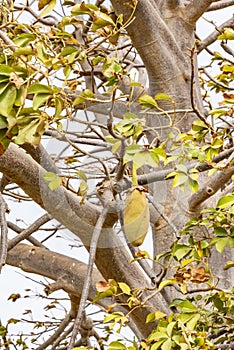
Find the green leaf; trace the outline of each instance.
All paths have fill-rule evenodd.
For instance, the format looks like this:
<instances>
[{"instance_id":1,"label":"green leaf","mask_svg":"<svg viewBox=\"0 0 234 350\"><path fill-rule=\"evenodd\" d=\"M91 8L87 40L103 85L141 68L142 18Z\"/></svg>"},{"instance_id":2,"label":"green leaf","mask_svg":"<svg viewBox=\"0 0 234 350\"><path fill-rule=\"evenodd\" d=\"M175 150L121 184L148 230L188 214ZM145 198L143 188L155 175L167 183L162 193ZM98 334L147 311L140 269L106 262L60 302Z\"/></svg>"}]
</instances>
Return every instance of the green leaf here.
<instances>
[{"instance_id":1,"label":"green leaf","mask_svg":"<svg viewBox=\"0 0 234 350\"><path fill-rule=\"evenodd\" d=\"M175 328L176 322L170 322L167 327L167 334L170 338L171 337L174 326Z\"/></svg>"},{"instance_id":2,"label":"green leaf","mask_svg":"<svg viewBox=\"0 0 234 350\"><path fill-rule=\"evenodd\" d=\"M55 190L56 189L61 185L62 181L61 177L60 177L56 174L52 172L48 172L43 175L43 178L50 183L48 185L51 190Z\"/></svg>"},{"instance_id":3,"label":"green leaf","mask_svg":"<svg viewBox=\"0 0 234 350\"><path fill-rule=\"evenodd\" d=\"M2 64L0 66L0 75L9 76L10 76L11 73L14 72L13 68L9 67L8 65Z\"/></svg>"},{"instance_id":4,"label":"green leaf","mask_svg":"<svg viewBox=\"0 0 234 350\"><path fill-rule=\"evenodd\" d=\"M217 240L215 246L218 252L221 254L225 248L229 243L229 241L230 237L223 237L225 238L221 238Z\"/></svg>"},{"instance_id":5,"label":"green leaf","mask_svg":"<svg viewBox=\"0 0 234 350\"><path fill-rule=\"evenodd\" d=\"M126 346L125 345L118 341L114 341L110 343L107 349L108 350L115 350L122 349L126 349Z\"/></svg>"},{"instance_id":6,"label":"green leaf","mask_svg":"<svg viewBox=\"0 0 234 350\"><path fill-rule=\"evenodd\" d=\"M197 323L200 318L200 314L198 313L196 314L188 321L186 325L187 325L188 329L193 330L194 330L195 327Z\"/></svg>"},{"instance_id":7,"label":"green leaf","mask_svg":"<svg viewBox=\"0 0 234 350\"><path fill-rule=\"evenodd\" d=\"M146 319L146 323L154 322L168 315L166 315L166 314L160 311L155 311L157 312L153 312L147 315Z\"/></svg>"},{"instance_id":8,"label":"green leaf","mask_svg":"<svg viewBox=\"0 0 234 350\"><path fill-rule=\"evenodd\" d=\"M43 17L52 11L56 5L56 0L51 0L47 5L42 11L39 15L39 18L42 18Z\"/></svg>"},{"instance_id":9,"label":"green leaf","mask_svg":"<svg viewBox=\"0 0 234 350\"><path fill-rule=\"evenodd\" d=\"M43 93L52 94L53 92L53 91L51 87L43 84L38 83L34 83L36 84L31 85L28 90L28 93L31 94L40 94L38 93L45 94Z\"/></svg>"},{"instance_id":10,"label":"green leaf","mask_svg":"<svg viewBox=\"0 0 234 350\"><path fill-rule=\"evenodd\" d=\"M172 101L172 98L168 95L164 93L159 93L155 95L154 99L157 100L165 100Z\"/></svg>"},{"instance_id":11,"label":"green leaf","mask_svg":"<svg viewBox=\"0 0 234 350\"><path fill-rule=\"evenodd\" d=\"M0 115L6 116L7 118L11 111L17 96L16 86L9 86L0 96Z\"/></svg>"},{"instance_id":12,"label":"green leaf","mask_svg":"<svg viewBox=\"0 0 234 350\"><path fill-rule=\"evenodd\" d=\"M174 255L177 259L179 261L183 258L190 252L192 248L187 245L185 245L177 244L174 249Z\"/></svg>"},{"instance_id":13,"label":"green leaf","mask_svg":"<svg viewBox=\"0 0 234 350\"><path fill-rule=\"evenodd\" d=\"M41 94L41 93L39 94L35 94L33 100L33 109L36 110L47 101L50 95L51 94L45 93Z\"/></svg>"},{"instance_id":14,"label":"green leaf","mask_svg":"<svg viewBox=\"0 0 234 350\"><path fill-rule=\"evenodd\" d=\"M234 267L234 261L227 261L226 265L224 266L224 270L227 270Z\"/></svg>"},{"instance_id":15,"label":"green leaf","mask_svg":"<svg viewBox=\"0 0 234 350\"><path fill-rule=\"evenodd\" d=\"M115 26L115 24L109 15L106 14L100 11L95 11L93 15L93 21L92 30L95 31L108 25L110 25Z\"/></svg>"},{"instance_id":16,"label":"green leaf","mask_svg":"<svg viewBox=\"0 0 234 350\"><path fill-rule=\"evenodd\" d=\"M220 198L217 204L217 208L224 209L229 207L233 205L234 205L234 195L226 195L228 196L224 196Z\"/></svg>"},{"instance_id":17,"label":"green leaf","mask_svg":"<svg viewBox=\"0 0 234 350\"><path fill-rule=\"evenodd\" d=\"M190 302L188 300L184 300L186 301L183 301L176 306L183 312L186 313L193 313L198 311L196 307Z\"/></svg>"},{"instance_id":18,"label":"green leaf","mask_svg":"<svg viewBox=\"0 0 234 350\"><path fill-rule=\"evenodd\" d=\"M178 282L174 279L168 279L163 281L159 284L158 289L159 291L165 287L169 285L171 285L176 283Z\"/></svg>"},{"instance_id":19,"label":"green leaf","mask_svg":"<svg viewBox=\"0 0 234 350\"><path fill-rule=\"evenodd\" d=\"M146 95L142 95L139 99L140 100L138 100L141 105L145 108L158 108L158 104L157 103L153 98L152 96L145 94Z\"/></svg>"},{"instance_id":20,"label":"green leaf","mask_svg":"<svg viewBox=\"0 0 234 350\"><path fill-rule=\"evenodd\" d=\"M131 289L126 283L120 282L119 281L118 285L120 289L121 289L124 294L131 295Z\"/></svg>"},{"instance_id":21,"label":"green leaf","mask_svg":"<svg viewBox=\"0 0 234 350\"><path fill-rule=\"evenodd\" d=\"M0 129L4 129L8 127L8 123L5 117L4 117L0 115Z\"/></svg>"},{"instance_id":22,"label":"green leaf","mask_svg":"<svg viewBox=\"0 0 234 350\"><path fill-rule=\"evenodd\" d=\"M91 15L93 12L94 11L98 11L99 9L95 5L89 4L85 4L83 1L82 3L74 6L71 11L72 15L75 16L87 14Z\"/></svg>"},{"instance_id":23,"label":"green leaf","mask_svg":"<svg viewBox=\"0 0 234 350\"><path fill-rule=\"evenodd\" d=\"M35 53L34 48L30 46L28 47L21 47L19 48L15 51L14 51L12 55L15 56L19 56L23 55L25 56L34 55Z\"/></svg>"},{"instance_id":24,"label":"green leaf","mask_svg":"<svg viewBox=\"0 0 234 350\"><path fill-rule=\"evenodd\" d=\"M171 350L172 348L172 340L171 339L167 339L162 345L161 349L164 350Z\"/></svg>"},{"instance_id":25,"label":"green leaf","mask_svg":"<svg viewBox=\"0 0 234 350\"><path fill-rule=\"evenodd\" d=\"M220 35L216 38L219 40L234 40L234 30L231 28L225 28L223 34Z\"/></svg>"}]
</instances>

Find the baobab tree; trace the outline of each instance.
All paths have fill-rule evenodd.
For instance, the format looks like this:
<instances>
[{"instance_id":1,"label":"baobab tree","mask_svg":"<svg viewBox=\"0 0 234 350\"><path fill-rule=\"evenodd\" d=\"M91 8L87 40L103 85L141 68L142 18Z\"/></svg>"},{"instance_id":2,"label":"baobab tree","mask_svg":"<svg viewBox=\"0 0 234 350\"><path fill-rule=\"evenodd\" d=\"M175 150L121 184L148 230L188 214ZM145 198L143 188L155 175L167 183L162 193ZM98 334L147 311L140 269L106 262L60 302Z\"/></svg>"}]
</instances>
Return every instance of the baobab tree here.
<instances>
[{"instance_id":1,"label":"baobab tree","mask_svg":"<svg viewBox=\"0 0 234 350\"><path fill-rule=\"evenodd\" d=\"M20 2L7 0L1 2L0 104L1 238L1 270L7 264L48 279L44 289L44 298L50 299L55 291L62 290L70 301L70 308L60 322L35 321L35 327L41 327L39 332L32 331L30 340L22 335L15 338L8 334L9 325L20 320L11 320L1 326L1 346L6 349L21 347L37 349L107 348L112 349L230 349L233 345L233 317L232 268L234 264L231 249L234 245L232 179L234 174L233 155L233 50L230 43L234 38L233 17L218 26L211 21L214 30L201 40L196 32L196 23L206 13L232 7L234 1L119 0L90 2L45 0ZM18 200L19 211L28 202L41 208L43 215L23 229L7 218L12 206L12 200ZM72 245L76 250L75 259L65 254L62 245L59 253L50 248L57 232L60 236L65 228L75 237ZM90 302L105 314L102 324L106 332L105 336L99 334L90 312ZM111 334L116 327L120 335L123 327L129 327L134 335L127 341ZM198 55L206 50L211 60L206 67L199 68ZM213 106L209 98L211 90L222 95L223 99L218 106ZM76 242L89 252L89 258L85 263ZM214 53L211 45L215 42L219 43L219 48ZM9 297L14 302L21 297L16 293ZM214 78L210 69L215 65L217 74ZM37 232L43 233L43 240Z\"/></svg>"}]
</instances>

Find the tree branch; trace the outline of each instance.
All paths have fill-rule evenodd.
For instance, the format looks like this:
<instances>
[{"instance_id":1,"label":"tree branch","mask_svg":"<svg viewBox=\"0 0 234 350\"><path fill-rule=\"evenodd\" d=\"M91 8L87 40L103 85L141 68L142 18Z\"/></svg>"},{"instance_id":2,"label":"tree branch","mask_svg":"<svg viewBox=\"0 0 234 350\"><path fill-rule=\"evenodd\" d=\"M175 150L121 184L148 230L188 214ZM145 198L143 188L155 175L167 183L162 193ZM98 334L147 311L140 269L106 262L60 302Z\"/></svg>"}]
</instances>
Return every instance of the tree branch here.
<instances>
[{"instance_id":1,"label":"tree branch","mask_svg":"<svg viewBox=\"0 0 234 350\"><path fill-rule=\"evenodd\" d=\"M0 241L0 273L1 271L1 270L6 261L7 253L7 248L8 244L7 240L8 238L8 229L7 225L6 216L5 215L8 209L6 204L1 193L0 194L0 228L1 232Z\"/></svg>"},{"instance_id":2,"label":"tree branch","mask_svg":"<svg viewBox=\"0 0 234 350\"><path fill-rule=\"evenodd\" d=\"M9 228L15 232L18 233L20 233L24 231L24 229L20 228L20 227L13 223L8 221L7 223L8 227ZM46 249L47 249L42 243L33 237L28 237L27 240L32 244L35 246L40 247Z\"/></svg>"},{"instance_id":3,"label":"tree branch","mask_svg":"<svg viewBox=\"0 0 234 350\"><path fill-rule=\"evenodd\" d=\"M21 232L18 236L14 237L13 239L8 242L8 250L9 252L12 248L25 239L28 239L30 235L36 231L44 224L52 219L52 216L47 213L46 213L38 219L32 224L27 228Z\"/></svg>"},{"instance_id":4,"label":"tree branch","mask_svg":"<svg viewBox=\"0 0 234 350\"><path fill-rule=\"evenodd\" d=\"M68 191L62 186L52 192L48 186L48 182L44 180L43 175L46 171L38 165L35 161L22 150L11 144L5 152L0 158L0 171L8 175L12 181L16 183L37 203L48 211L52 216L80 238L86 247L89 247L93 230L100 214L100 210L95 206L88 202L82 205L80 203L81 198ZM145 294L150 286L144 275L140 270L137 265L128 263L131 259L122 242L118 236L112 228L118 217L115 212L108 212L100 237L98 244L95 264L106 279L112 278L118 281L127 282L131 289L140 285L146 288ZM150 310L149 308L141 309L137 308L131 313L133 321L138 327L139 331L144 336L148 335L154 325L150 324L145 325L144 318ZM157 297L151 299L152 305L166 313L170 312L167 304L160 293ZM40 248L31 248L35 250Z\"/></svg>"},{"instance_id":5,"label":"tree branch","mask_svg":"<svg viewBox=\"0 0 234 350\"><path fill-rule=\"evenodd\" d=\"M195 212L203 202L212 196L221 188L222 188L231 177L234 173L234 166L230 166L232 167L226 169L222 169L222 171L218 173L213 175L199 190L198 192L193 194L190 198L188 202L189 204L189 211L191 212Z\"/></svg>"},{"instance_id":6,"label":"tree branch","mask_svg":"<svg viewBox=\"0 0 234 350\"><path fill-rule=\"evenodd\" d=\"M190 22L188 23L193 23L195 24L198 19L203 15L203 13L207 11L207 10L214 0L193 0L185 7L184 14L185 12L186 21Z\"/></svg>"},{"instance_id":7,"label":"tree branch","mask_svg":"<svg viewBox=\"0 0 234 350\"><path fill-rule=\"evenodd\" d=\"M78 260L43 248L30 246L26 244L20 243L8 252L6 263L12 266L19 267L25 272L34 273L51 279L55 281L59 280L61 281L60 288L68 293L78 297L80 297L82 290L82 286L85 279L87 268L86 264ZM104 279L100 273L95 269L92 273L92 282L90 285L89 296L89 300L92 300L96 294L95 283ZM105 305L105 303L101 305Z\"/></svg>"},{"instance_id":8,"label":"tree branch","mask_svg":"<svg viewBox=\"0 0 234 350\"><path fill-rule=\"evenodd\" d=\"M231 27L229 28L234 28L234 16L219 26L215 28L215 29L208 37L204 39L199 43L197 45L197 49L199 53L213 43L222 32L224 28Z\"/></svg>"},{"instance_id":9,"label":"tree branch","mask_svg":"<svg viewBox=\"0 0 234 350\"><path fill-rule=\"evenodd\" d=\"M68 348L68 350L72 350L73 346L74 346L77 334L79 332L81 324L84 314L85 305L88 297L90 285L91 283L91 279L94 263L96 252L98 240L100 236L103 225L108 211L108 204L103 210L98 219L94 229L90 245L90 251L88 263L87 273L85 278L81 296L80 301L78 312L75 320L72 333L70 342Z\"/></svg>"},{"instance_id":10,"label":"tree branch","mask_svg":"<svg viewBox=\"0 0 234 350\"><path fill-rule=\"evenodd\" d=\"M222 1L217 1L217 3L210 5L208 9L207 8L206 12L213 11L226 8L230 6L233 6L234 4L234 0L224 0Z\"/></svg>"}]
</instances>

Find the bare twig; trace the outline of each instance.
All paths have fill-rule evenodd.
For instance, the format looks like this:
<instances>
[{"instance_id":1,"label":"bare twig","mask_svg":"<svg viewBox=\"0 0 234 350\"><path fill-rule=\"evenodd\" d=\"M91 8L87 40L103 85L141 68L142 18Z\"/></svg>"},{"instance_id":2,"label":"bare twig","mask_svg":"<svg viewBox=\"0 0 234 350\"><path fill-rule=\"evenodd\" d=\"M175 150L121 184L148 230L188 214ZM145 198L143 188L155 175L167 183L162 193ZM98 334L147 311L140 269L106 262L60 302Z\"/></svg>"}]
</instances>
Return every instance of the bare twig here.
<instances>
[{"instance_id":1,"label":"bare twig","mask_svg":"<svg viewBox=\"0 0 234 350\"><path fill-rule=\"evenodd\" d=\"M50 214L46 213L38 219L26 229L22 231L19 235L10 240L8 244L8 251L10 250L17 244L25 239L27 239L33 232L37 231L40 227L41 226L52 219L52 217Z\"/></svg>"},{"instance_id":2,"label":"bare twig","mask_svg":"<svg viewBox=\"0 0 234 350\"><path fill-rule=\"evenodd\" d=\"M5 215L8 210L7 206L5 202L1 193L0 194L0 228L1 232L0 247L0 273L1 271L1 270L6 261L7 253L7 249L8 231L7 224Z\"/></svg>"},{"instance_id":3,"label":"bare twig","mask_svg":"<svg viewBox=\"0 0 234 350\"><path fill-rule=\"evenodd\" d=\"M196 104L195 99L194 93L195 75L195 71L194 56L196 52L196 45L194 45L191 50L190 63L191 61L191 88L190 92L191 96L191 104L194 111L199 118L199 119L203 121L203 123L207 126L209 130L213 131L213 130L212 126L208 123L206 119L199 110Z\"/></svg>"},{"instance_id":4,"label":"bare twig","mask_svg":"<svg viewBox=\"0 0 234 350\"><path fill-rule=\"evenodd\" d=\"M54 343L61 334L69 324L73 318L72 311L71 312L67 314L60 324L58 328L56 330L52 336L42 344L34 350L43 350L49 348L47 347Z\"/></svg>"},{"instance_id":5,"label":"bare twig","mask_svg":"<svg viewBox=\"0 0 234 350\"><path fill-rule=\"evenodd\" d=\"M89 291L91 281L91 277L93 269L95 258L97 245L98 241L108 210L108 204L103 210L100 215L95 226L92 237L90 245L89 259L88 263L87 274L85 279L81 296L79 308L74 324L74 326L70 342L68 348L68 350L72 350L73 346L74 346L76 337L78 332L79 332L84 313L84 310Z\"/></svg>"},{"instance_id":6,"label":"bare twig","mask_svg":"<svg viewBox=\"0 0 234 350\"><path fill-rule=\"evenodd\" d=\"M7 223L8 227L9 228L15 232L18 233L20 233L24 231L24 229L20 228L20 227L13 223L8 221ZM33 237L28 237L27 240L32 244L35 246L40 247L46 249L47 249L43 244Z\"/></svg>"}]
</instances>

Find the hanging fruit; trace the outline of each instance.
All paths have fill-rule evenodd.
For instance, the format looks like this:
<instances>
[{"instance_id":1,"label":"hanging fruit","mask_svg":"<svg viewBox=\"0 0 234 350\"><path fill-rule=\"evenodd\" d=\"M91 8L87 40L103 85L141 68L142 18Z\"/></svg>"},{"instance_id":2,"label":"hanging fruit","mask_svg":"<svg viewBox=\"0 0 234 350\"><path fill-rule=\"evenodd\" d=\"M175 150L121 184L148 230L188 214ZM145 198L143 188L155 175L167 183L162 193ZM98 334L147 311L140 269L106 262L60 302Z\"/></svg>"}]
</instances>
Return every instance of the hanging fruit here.
<instances>
[{"instance_id":1,"label":"hanging fruit","mask_svg":"<svg viewBox=\"0 0 234 350\"><path fill-rule=\"evenodd\" d=\"M139 246L143 243L149 227L150 216L149 211L149 207L144 188L140 186L136 186L130 190L128 194L127 194L125 207L124 212L124 229L126 237L129 243L134 246Z\"/></svg>"}]
</instances>

